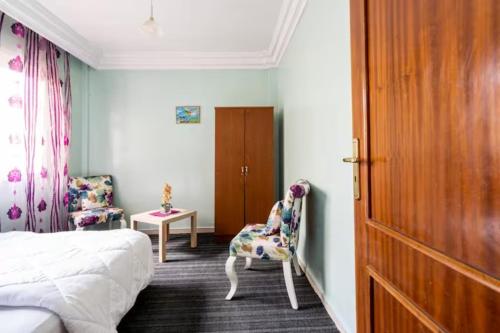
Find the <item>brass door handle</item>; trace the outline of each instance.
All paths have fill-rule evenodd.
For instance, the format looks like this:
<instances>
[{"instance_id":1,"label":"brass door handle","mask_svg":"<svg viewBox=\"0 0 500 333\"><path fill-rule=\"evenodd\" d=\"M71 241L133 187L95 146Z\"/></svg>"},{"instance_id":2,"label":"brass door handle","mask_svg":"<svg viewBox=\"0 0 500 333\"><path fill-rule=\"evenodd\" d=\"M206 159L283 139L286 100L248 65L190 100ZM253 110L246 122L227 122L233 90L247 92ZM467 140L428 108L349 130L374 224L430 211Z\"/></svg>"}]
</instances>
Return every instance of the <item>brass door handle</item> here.
<instances>
[{"instance_id":1,"label":"brass door handle","mask_svg":"<svg viewBox=\"0 0 500 333\"><path fill-rule=\"evenodd\" d=\"M356 157L345 157L347 158L343 158L342 161L348 163L359 163L359 159Z\"/></svg>"},{"instance_id":2,"label":"brass door handle","mask_svg":"<svg viewBox=\"0 0 500 333\"><path fill-rule=\"evenodd\" d=\"M360 192L359 169L360 164L359 153L359 139L355 138L354 138L352 142L353 157L347 157L342 159L343 162L353 164L353 189L354 199L359 200L360 198Z\"/></svg>"},{"instance_id":3,"label":"brass door handle","mask_svg":"<svg viewBox=\"0 0 500 333\"><path fill-rule=\"evenodd\" d=\"M245 175L245 171L244 166L241 166L241 174L242 176Z\"/></svg>"}]
</instances>

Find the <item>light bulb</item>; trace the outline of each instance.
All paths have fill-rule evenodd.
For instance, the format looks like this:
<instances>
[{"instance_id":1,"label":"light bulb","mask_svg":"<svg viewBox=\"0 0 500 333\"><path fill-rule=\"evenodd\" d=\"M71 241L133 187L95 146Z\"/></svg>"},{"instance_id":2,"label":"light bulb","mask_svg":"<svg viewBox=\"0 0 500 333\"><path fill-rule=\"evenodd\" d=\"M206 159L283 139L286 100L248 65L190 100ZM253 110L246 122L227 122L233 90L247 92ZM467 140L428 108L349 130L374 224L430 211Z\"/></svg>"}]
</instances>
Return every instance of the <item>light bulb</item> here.
<instances>
[{"instance_id":1,"label":"light bulb","mask_svg":"<svg viewBox=\"0 0 500 333\"><path fill-rule=\"evenodd\" d=\"M146 33L153 36L160 37L163 35L163 31L161 27L154 19L154 17L150 17L149 19L144 22L142 26L142 30Z\"/></svg>"}]
</instances>

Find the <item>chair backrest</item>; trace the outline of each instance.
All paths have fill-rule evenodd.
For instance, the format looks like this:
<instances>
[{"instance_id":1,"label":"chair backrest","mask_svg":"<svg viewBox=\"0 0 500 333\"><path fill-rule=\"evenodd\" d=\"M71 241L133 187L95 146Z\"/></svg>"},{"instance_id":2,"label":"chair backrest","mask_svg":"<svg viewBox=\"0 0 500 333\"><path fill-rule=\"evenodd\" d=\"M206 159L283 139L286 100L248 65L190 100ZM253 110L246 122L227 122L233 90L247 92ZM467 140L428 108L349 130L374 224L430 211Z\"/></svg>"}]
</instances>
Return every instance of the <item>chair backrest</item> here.
<instances>
[{"instance_id":1,"label":"chair backrest","mask_svg":"<svg viewBox=\"0 0 500 333\"><path fill-rule=\"evenodd\" d=\"M288 247L289 251L294 254L297 248L299 227L301 218L302 199L310 192L310 184L305 180L301 179L297 181L289 188L283 201L282 218L280 230L281 247Z\"/></svg>"},{"instance_id":2,"label":"chair backrest","mask_svg":"<svg viewBox=\"0 0 500 333\"><path fill-rule=\"evenodd\" d=\"M68 202L68 211L71 212L77 211L82 209L80 194L81 191L86 191L90 190L103 189L106 194L106 201L108 201L108 205L112 207L113 201L113 190L112 177L109 175L104 175L102 176L76 177L70 177L68 181L68 191L69 195Z\"/></svg>"}]
</instances>

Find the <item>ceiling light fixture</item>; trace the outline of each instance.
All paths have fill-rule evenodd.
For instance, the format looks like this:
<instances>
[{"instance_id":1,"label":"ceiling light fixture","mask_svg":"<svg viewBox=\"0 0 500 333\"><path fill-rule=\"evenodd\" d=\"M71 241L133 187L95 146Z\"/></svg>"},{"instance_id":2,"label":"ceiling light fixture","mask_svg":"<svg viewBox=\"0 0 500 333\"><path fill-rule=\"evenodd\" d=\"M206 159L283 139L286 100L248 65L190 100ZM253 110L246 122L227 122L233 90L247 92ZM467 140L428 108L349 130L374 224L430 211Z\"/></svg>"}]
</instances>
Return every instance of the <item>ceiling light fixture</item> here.
<instances>
[{"instance_id":1,"label":"ceiling light fixture","mask_svg":"<svg viewBox=\"0 0 500 333\"><path fill-rule=\"evenodd\" d=\"M153 9L154 11L153 4L153 0L151 0L150 3L150 15L149 19L144 22L142 26L142 30L149 35L156 37L160 37L163 35L163 31L160 25L155 21L154 16Z\"/></svg>"}]
</instances>

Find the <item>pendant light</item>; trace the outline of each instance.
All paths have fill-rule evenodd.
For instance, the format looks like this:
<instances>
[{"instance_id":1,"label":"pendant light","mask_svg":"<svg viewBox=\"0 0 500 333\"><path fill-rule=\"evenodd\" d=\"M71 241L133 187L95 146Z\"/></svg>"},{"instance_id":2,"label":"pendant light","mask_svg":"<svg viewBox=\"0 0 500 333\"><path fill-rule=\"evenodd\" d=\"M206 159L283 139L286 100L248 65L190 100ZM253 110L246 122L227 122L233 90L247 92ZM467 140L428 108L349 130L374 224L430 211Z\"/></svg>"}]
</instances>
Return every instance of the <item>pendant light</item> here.
<instances>
[{"instance_id":1,"label":"pendant light","mask_svg":"<svg viewBox=\"0 0 500 333\"><path fill-rule=\"evenodd\" d=\"M150 15L149 19L144 22L142 26L142 30L149 35L153 36L154 37L160 37L163 35L163 31L160 25L155 21L154 16L153 0L150 0Z\"/></svg>"}]
</instances>

